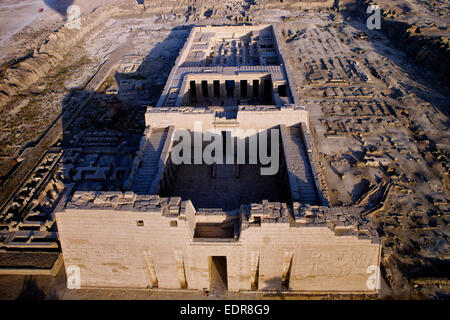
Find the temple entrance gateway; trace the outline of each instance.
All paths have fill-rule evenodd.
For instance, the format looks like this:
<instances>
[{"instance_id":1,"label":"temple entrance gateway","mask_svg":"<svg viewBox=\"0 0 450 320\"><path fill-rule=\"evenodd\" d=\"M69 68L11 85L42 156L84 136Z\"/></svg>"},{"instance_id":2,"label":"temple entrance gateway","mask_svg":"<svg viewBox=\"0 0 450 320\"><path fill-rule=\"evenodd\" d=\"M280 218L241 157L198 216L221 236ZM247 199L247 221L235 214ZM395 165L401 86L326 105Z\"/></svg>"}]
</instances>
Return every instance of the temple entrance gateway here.
<instances>
[{"instance_id":1,"label":"temple entrance gateway","mask_svg":"<svg viewBox=\"0 0 450 320\"><path fill-rule=\"evenodd\" d=\"M227 290L228 286L227 271L227 261L226 256L210 256L209 259L210 281L210 291L216 291L223 292Z\"/></svg>"}]
</instances>

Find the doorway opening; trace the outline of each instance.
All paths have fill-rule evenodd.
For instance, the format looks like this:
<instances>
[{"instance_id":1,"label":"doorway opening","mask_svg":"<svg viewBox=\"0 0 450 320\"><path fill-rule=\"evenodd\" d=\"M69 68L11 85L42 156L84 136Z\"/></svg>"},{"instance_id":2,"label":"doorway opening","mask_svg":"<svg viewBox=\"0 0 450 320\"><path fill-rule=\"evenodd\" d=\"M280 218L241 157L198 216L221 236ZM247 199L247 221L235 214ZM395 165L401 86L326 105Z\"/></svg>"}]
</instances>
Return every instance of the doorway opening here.
<instances>
[{"instance_id":1,"label":"doorway opening","mask_svg":"<svg viewBox=\"0 0 450 320\"><path fill-rule=\"evenodd\" d=\"M219 291L223 292L227 290L228 286L227 275L227 261L226 256L209 256L210 272L210 291Z\"/></svg>"},{"instance_id":2,"label":"doorway opening","mask_svg":"<svg viewBox=\"0 0 450 320\"><path fill-rule=\"evenodd\" d=\"M231 98L235 97L234 96L235 80L227 80L226 79L225 84L227 95L227 97Z\"/></svg>"}]
</instances>

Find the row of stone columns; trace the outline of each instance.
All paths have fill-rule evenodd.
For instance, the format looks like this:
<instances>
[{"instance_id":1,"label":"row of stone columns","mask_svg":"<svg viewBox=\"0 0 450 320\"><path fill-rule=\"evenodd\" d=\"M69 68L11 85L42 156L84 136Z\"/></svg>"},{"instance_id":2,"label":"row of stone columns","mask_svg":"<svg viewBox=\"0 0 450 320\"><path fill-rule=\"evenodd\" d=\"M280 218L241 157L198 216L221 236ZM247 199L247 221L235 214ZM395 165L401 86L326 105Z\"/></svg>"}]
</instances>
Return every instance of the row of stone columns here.
<instances>
[{"instance_id":1,"label":"row of stone columns","mask_svg":"<svg viewBox=\"0 0 450 320\"><path fill-rule=\"evenodd\" d=\"M220 80L205 80L199 81L191 80L188 85L188 94L191 101L196 102L219 100L223 100L232 98L238 100L257 100L262 101L272 99L273 85L271 79L248 79L232 80L222 79ZM246 86L246 90L245 88L241 86Z\"/></svg>"}]
</instances>

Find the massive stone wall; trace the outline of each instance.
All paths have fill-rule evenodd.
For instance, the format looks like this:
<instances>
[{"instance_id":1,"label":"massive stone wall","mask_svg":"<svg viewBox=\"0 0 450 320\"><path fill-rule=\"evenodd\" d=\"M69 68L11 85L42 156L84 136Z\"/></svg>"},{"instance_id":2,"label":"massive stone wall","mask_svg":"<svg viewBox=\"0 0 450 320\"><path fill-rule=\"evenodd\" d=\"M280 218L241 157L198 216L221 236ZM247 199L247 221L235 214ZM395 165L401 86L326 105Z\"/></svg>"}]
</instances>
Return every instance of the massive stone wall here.
<instances>
[{"instance_id":1,"label":"massive stone wall","mask_svg":"<svg viewBox=\"0 0 450 320\"><path fill-rule=\"evenodd\" d=\"M368 278L367 269L370 265L378 266L379 246L368 240L358 240L353 236L337 236L327 228L321 227L305 227L291 228L289 224L263 223L260 228L254 227L246 230L240 235L244 250L246 255L259 254L260 261L259 284L261 289L280 289L281 279L283 272L283 262L286 257L292 257L291 273L289 286L292 290L301 291L334 291L338 292L353 291L369 291L365 283ZM251 281L246 281L241 285L247 285Z\"/></svg>"},{"instance_id":2,"label":"massive stone wall","mask_svg":"<svg viewBox=\"0 0 450 320\"><path fill-rule=\"evenodd\" d=\"M308 112L301 107L292 107L280 109L254 106L240 106L236 118L229 122L231 127L236 127L235 123L239 124L239 128L245 131L249 129L268 129L283 124L287 126L291 126L298 123L309 123ZM171 108L170 111L164 109L152 108L148 108L146 115L145 114L147 124L158 127L166 127L170 125L174 125L176 129L194 130L194 121L201 122L203 131L214 128L215 124L216 114L214 110L203 108L181 107L179 108ZM225 123L220 127L226 127Z\"/></svg>"},{"instance_id":3,"label":"massive stone wall","mask_svg":"<svg viewBox=\"0 0 450 320\"><path fill-rule=\"evenodd\" d=\"M75 264L81 270L81 287L128 287L139 288L154 287L172 289L184 288L197 289L210 288L210 256L227 256L228 291L250 290L258 268L257 290L280 290L283 279L290 268L289 289L297 291L315 292L326 291L375 293L366 286L369 275L366 270L370 265L379 266L380 246L373 237L362 238L366 234L361 225L355 225L353 219L346 220L346 226L339 227L339 220L347 216L336 211L332 212L325 208L316 208L315 219L301 207L298 212L306 213L306 221L301 213L293 216L285 204L264 202L248 208L242 207L239 216L242 230L235 230L235 238L214 239L193 237L196 223L225 220L227 216L208 213L197 214L190 201L181 202L179 198L160 198L156 196L136 196L132 194L110 193L95 196L87 194L76 194L66 209L56 214L66 269ZM82 197L95 198L81 210L77 207L77 202L85 206ZM259 224L254 223L256 216L261 219Z\"/></svg>"}]
</instances>

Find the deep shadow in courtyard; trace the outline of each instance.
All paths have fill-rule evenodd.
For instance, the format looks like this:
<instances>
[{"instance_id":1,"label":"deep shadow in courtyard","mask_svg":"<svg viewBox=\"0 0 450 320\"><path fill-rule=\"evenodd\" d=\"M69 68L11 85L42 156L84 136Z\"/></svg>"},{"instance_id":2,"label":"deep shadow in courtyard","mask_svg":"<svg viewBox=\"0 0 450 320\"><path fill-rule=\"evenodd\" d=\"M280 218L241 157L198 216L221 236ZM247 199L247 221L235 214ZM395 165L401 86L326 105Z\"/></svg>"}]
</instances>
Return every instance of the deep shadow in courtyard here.
<instances>
[{"instance_id":1,"label":"deep shadow in courtyard","mask_svg":"<svg viewBox=\"0 0 450 320\"><path fill-rule=\"evenodd\" d=\"M430 59L420 62L416 60L417 52L426 44L404 37L406 29L410 26L406 22L381 19L381 30L369 30L366 25L366 20L369 15L364 14L366 7L355 8L350 5L341 9L345 21L360 32L368 33L373 51L390 61L402 72L420 85L418 86L411 86L403 82L399 82L406 92L410 92L434 106L446 116L450 115L448 100L450 81L448 69L448 49L442 57L436 58L437 47L428 47L434 50L433 55L436 60ZM412 241L413 245L407 248L403 248L401 253L405 256L415 256L420 258L408 264L403 261L394 261L405 277L411 280L422 277L430 279L437 278L449 279L449 269L450 260L420 255L420 245ZM411 122L408 128L412 132L411 136L418 141L428 141L426 151L433 153L438 152L438 147L433 140L428 138L426 133L419 133L421 125L416 122L413 116L409 118ZM401 89L393 87L389 96L391 99L402 101L404 97ZM397 55L390 50L382 50L385 45L401 53L401 55ZM381 237L385 233L380 225L377 229ZM377 40L381 34L386 37L387 42ZM372 76L380 78L376 70L371 70ZM450 121L440 123L444 127L450 127Z\"/></svg>"},{"instance_id":2,"label":"deep shadow in courtyard","mask_svg":"<svg viewBox=\"0 0 450 320\"><path fill-rule=\"evenodd\" d=\"M363 32L369 35L370 41L376 43L371 45L373 51L386 58L412 79L420 84L423 88L409 86L405 83L401 83L408 92L412 92L422 99L434 105L442 112L449 117L450 111L448 103L448 95L450 83L449 73L444 69L435 65L430 65L430 61L423 62L419 62L415 60L419 44L406 40L403 36L408 25L402 22L387 20L382 17L381 26L381 30L369 30L366 25L366 20L371 15L362 13L367 11L360 3L361 9L349 4L340 10L346 22L360 32ZM395 99L402 99L402 92L397 88L392 88L390 98ZM380 49L386 44L404 55L404 57L395 54L388 50ZM387 43L377 40L379 34L383 34L387 38ZM370 70L373 76L379 79L379 76L376 69ZM446 62L446 56L442 56L442 63ZM449 122L444 125L450 126Z\"/></svg>"},{"instance_id":3,"label":"deep shadow in courtyard","mask_svg":"<svg viewBox=\"0 0 450 320\"><path fill-rule=\"evenodd\" d=\"M48 6L53 10L57 12L61 15L65 17L67 13L67 8L74 3L74 0L44 0L44 3Z\"/></svg>"}]
</instances>

